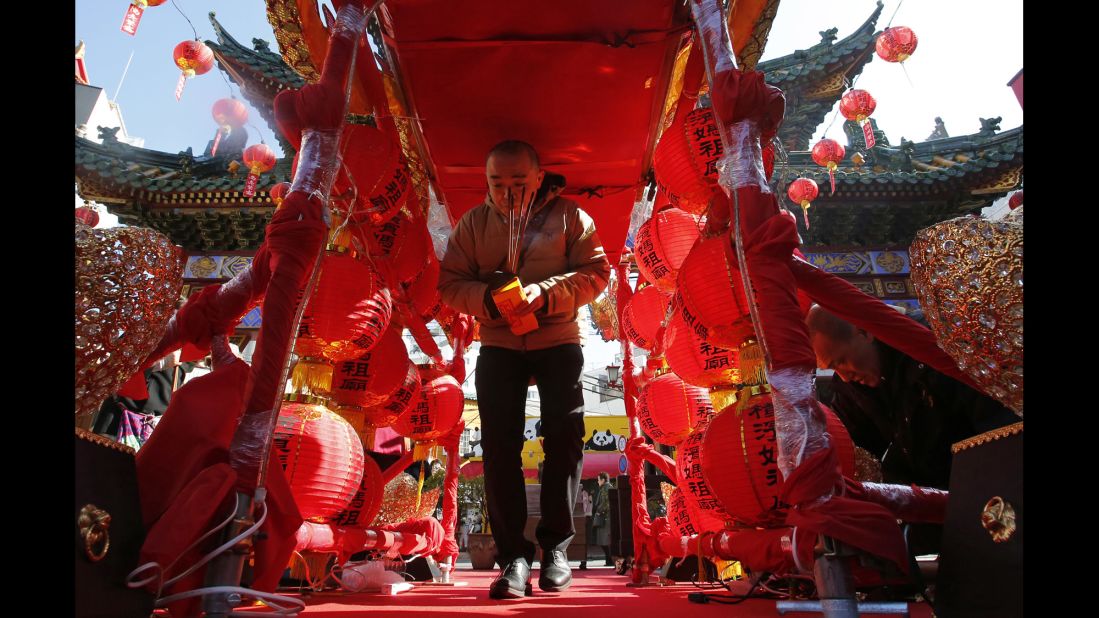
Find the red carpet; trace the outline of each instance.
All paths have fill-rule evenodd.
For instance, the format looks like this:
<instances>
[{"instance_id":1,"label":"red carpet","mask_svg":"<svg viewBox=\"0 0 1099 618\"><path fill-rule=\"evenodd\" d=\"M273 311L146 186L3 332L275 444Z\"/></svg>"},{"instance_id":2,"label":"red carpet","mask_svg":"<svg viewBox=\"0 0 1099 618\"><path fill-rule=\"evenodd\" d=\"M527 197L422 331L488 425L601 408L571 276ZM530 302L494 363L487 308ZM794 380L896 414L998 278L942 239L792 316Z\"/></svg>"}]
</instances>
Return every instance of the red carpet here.
<instances>
[{"instance_id":1,"label":"red carpet","mask_svg":"<svg viewBox=\"0 0 1099 618\"><path fill-rule=\"evenodd\" d=\"M469 582L465 587L418 587L394 596L333 592L317 593L305 597L308 607L301 615L307 618L345 618L362 615L383 616L504 616L517 615L542 616L604 616L619 615L631 618L666 618L686 615L747 618L778 616L774 600L752 599L734 606L713 603L699 604L687 602L687 593L700 590L687 582L667 587L627 588L627 577L616 575L612 568L598 568L581 571L574 568L574 584L564 593L544 593L537 588L537 568L532 579L536 595L522 600L496 601L487 598L487 587L497 572L469 570L468 564L454 573L454 580ZM932 615L928 605L912 603L910 607L911 618L928 618ZM807 613L788 613L787 616L813 616ZM728 593L722 588L708 592Z\"/></svg>"}]
</instances>

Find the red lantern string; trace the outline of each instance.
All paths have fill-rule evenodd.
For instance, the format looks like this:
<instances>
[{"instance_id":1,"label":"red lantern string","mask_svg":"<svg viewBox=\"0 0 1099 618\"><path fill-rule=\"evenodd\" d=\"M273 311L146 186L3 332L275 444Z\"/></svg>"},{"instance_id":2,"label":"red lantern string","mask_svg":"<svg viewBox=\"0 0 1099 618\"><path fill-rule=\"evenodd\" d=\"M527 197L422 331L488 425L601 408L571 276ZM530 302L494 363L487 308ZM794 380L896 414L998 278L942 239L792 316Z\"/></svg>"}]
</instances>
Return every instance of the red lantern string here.
<instances>
[{"instance_id":1,"label":"red lantern string","mask_svg":"<svg viewBox=\"0 0 1099 618\"><path fill-rule=\"evenodd\" d=\"M276 158L272 149L265 144L261 143L248 147L243 153L242 157L243 163L249 168L249 173L243 193L244 197L253 197L256 192L259 175L271 170L276 165Z\"/></svg>"},{"instance_id":2,"label":"red lantern string","mask_svg":"<svg viewBox=\"0 0 1099 618\"><path fill-rule=\"evenodd\" d=\"M644 277L662 291L668 294L674 292L677 274L684 260L699 237L699 217L675 208L667 207L658 211L638 228L634 248L634 253L638 269Z\"/></svg>"},{"instance_id":3,"label":"red lantern string","mask_svg":"<svg viewBox=\"0 0 1099 618\"><path fill-rule=\"evenodd\" d=\"M362 480L364 458L363 447L357 434L348 422L322 405L307 403L289 402L282 405L275 432L276 454L282 466L299 511L304 519L318 521L337 514L346 508L355 494Z\"/></svg>"},{"instance_id":4,"label":"red lantern string","mask_svg":"<svg viewBox=\"0 0 1099 618\"><path fill-rule=\"evenodd\" d=\"M812 200L816 199L819 194L819 190L816 182L811 179L802 177L795 180L789 185L787 194L790 199L801 206L803 210L804 221L807 229L809 229L808 209Z\"/></svg>"},{"instance_id":5,"label":"red lantern string","mask_svg":"<svg viewBox=\"0 0 1099 618\"><path fill-rule=\"evenodd\" d=\"M834 172L845 155L845 147L837 141L827 138L818 142L812 149L812 158L817 164L828 168L832 196L835 192L835 185Z\"/></svg>"}]
</instances>

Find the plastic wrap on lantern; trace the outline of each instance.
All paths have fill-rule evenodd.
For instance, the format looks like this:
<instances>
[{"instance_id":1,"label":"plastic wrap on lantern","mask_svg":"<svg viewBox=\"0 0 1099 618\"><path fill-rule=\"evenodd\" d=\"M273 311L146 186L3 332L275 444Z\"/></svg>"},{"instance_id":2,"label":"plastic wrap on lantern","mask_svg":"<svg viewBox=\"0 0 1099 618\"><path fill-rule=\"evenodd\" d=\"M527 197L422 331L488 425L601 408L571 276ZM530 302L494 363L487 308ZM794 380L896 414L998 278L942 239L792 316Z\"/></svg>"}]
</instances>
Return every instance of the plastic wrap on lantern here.
<instances>
[{"instance_id":1,"label":"plastic wrap on lantern","mask_svg":"<svg viewBox=\"0 0 1099 618\"><path fill-rule=\"evenodd\" d=\"M464 396L460 384L451 376L441 372L430 366L421 369L421 389L414 403L393 424L394 431L415 441L421 450L449 432L460 419L464 406Z\"/></svg>"},{"instance_id":2,"label":"plastic wrap on lantern","mask_svg":"<svg viewBox=\"0 0 1099 618\"><path fill-rule=\"evenodd\" d=\"M684 261L678 276L678 287L674 303L684 322L702 339L727 348L735 348L755 334L753 328L743 284L732 247L727 237L715 237L698 242Z\"/></svg>"},{"instance_id":3,"label":"plastic wrap on lantern","mask_svg":"<svg viewBox=\"0 0 1099 618\"><path fill-rule=\"evenodd\" d=\"M761 138L761 131L756 122L749 120L744 120L728 126L726 139L732 150L717 164L720 172L719 180L722 185L732 191L737 189L751 186L758 187L762 193L768 194L772 192L763 166Z\"/></svg>"},{"instance_id":4,"label":"plastic wrap on lantern","mask_svg":"<svg viewBox=\"0 0 1099 618\"><path fill-rule=\"evenodd\" d=\"M282 466L299 511L304 519L320 522L341 512L349 505L362 480L364 452L360 438L348 422L312 398L302 398L303 402L289 401L283 403L274 434L274 452Z\"/></svg>"},{"instance_id":5,"label":"plastic wrap on lantern","mask_svg":"<svg viewBox=\"0 0 1099 618\"><path fill-rule=\"evenodd\" d=\"M1021 416L1023 410L1023 224L1010 218L992 221L983 218L961 217L944 222L918 232L910 248L912 279L920 304L940 346L954 359L958 366L987 393Z\"/></svg>"},{"instance_id":6,"label":"plastic wrap on lantern","mask_svg":"<svg viewBox=\"0 0 1099 618\"><path fill-rule=\"evenodd\" d=\"M336 362L353 359L372 348L389 325L392 312L391 294L371 266L351 251L333 247L324 254L319 278L299 325L295 352L301 357L320 357Z\"/></svg>"},{"instance_id":7,"label":"plastic wrap on lantern","mask_svg":"<svg viewBox=\"0 0 1099 618\"><path fill-rule=\"evenodd\" d=\"M696 214L702 214L708 207L712 191L718 180L718 163L723 155L723 147L712 110L708 108L700 108L685 114L681 123L672 124L663 134L654 152L653 162L656 181L675 207Z\"/></svg>"},{"instance_id":8,"label":"plastic wrap on lantern","mask_svg":"<svg viewBox=\"0 0 1099 618\"><path fill-rule=\"evenodd\" d=\"M749 398L731 405L718 413L709 424L702 442L701 457L702 473L709 487L726 512L742 525L768 527L779 525L784 521L786 505L779 502L784 477L779 470L775 412L767 386L742 389L739 396ZM854 446L841 422L831 411L824 408L828 430L840 461L843 474L850 476L855 473Z\"/></svg>"},{"instance_id":9,"label":"plastic wrap on lantern","mask_svg":"<svg viewBox=\"0 0 1099 618\"><path fill-rule=\"evenodd\" d=\"M411 181L406 161L399 145L393 137L377 128L366 125L347 125L344 130L342 165L333 188L335 193L344 196L354 196L354 202L349 203L351 220L356 223L376 225L393 217L405 202L410 193Z\"/></svg>"},{"instance_id":10,"label":"plastic wrap on lantern","mask_svg":"<svg viewBox=\"0 0 1099 618\"><path fill-rule=\"evenodd\" d=\"M644 349L652 350L655 344L660 327L666 314L670 299L666 294L654 286L646 286L638 291L633 295L622 313L620 326L622 334L633 344Z\"/></svg>"},{"instance_id":11,"label":"plastic wrap on lantern","mask_svg":"<svg viewBox=\"0 0 1099 618\"><path fill-rule=\"evenodd\" d=\"M362 479L357 490L346 508L326 521L335 526L362 528L369 526L376 516L381 508L383 496L382 472L374 459L369 454L364 454Z\"/></svg>"},{"instance_id":12,"label":"plastic wrap on lantern","mask_svg":"<svg viewBox=\"0 0 1099 618\"><path fill-rule=\"evenodd\" d=\"M371 407L383 404L405 381L411 363L399 328L389 327L374 347L357 358L336 363L331 392L332 399L335 404L363 407Z\"/></svg>"},{"instance_id":13,"label":"plastic wrap on lantern","mask_svg":"<svg viewBox=\"0 0 1099 618\"><path fill-rule=\"evenodd\" d=\"M634 251L637 267L645 279L667 294L671 294L675 289L678 272L683 262L700 235L700 218L683 211L672 208L666 208L657 212L648 220L640 226L636 236Z\"/></svg>"},{"instance_id":14,"label":"plastic wrap on lantern","mask_svg":"<svg viewBox=\"0 0 1099 618\"><path fill-rule=\"evenodd\" d=\"M686 324L681 313L676 310L672 314L665 331L664 353L667 364L684 382L696 386L708 388L723 385L736 384L741 382L737 349L728 349L713 344L701 337Z\"/></svg>"},{"instance_id":15,"label":"plastic wrap on lantern","mask_svg":"<svg viewBox=\"0 0 1099 618\"><path fill-rule=\"evenodd\" d=\"M104 400L135 374L142 361L155 349L173 313L180 292L184 267L183 252L161 233L141 227L119 227L93 230L79 221L75 223L75 411L77 418L96 412Z\"/></svg>"},{"instance_id":16,"label":"plastic wrap on lantern","mask_svg":"<svg viewBox=\"0 0 1099 618\"><path fill-rule=\"evenodd\" d=\"M673 446L685 439L696 427L709 421L714 411L707 390L688 384L672 373L667 373L650 381L639 393L637 401L637 417L643 431L657 443Z\"/></svg>"},{"instance_id":17,"label":"plastic wrap on lantern","mask_svg":"<svg viewBox=\"0 0 1099 618\"><path fill-rule=\"evenodd\" d=\"M702 444L708 428L703 426L686 438L677 448L676 459L677 482L685 501L690 519L701 532L714 532L724 529L726 522L731 522L732 518L720 504L703 475L702 468Z\"/></svg>"}]
</instances>

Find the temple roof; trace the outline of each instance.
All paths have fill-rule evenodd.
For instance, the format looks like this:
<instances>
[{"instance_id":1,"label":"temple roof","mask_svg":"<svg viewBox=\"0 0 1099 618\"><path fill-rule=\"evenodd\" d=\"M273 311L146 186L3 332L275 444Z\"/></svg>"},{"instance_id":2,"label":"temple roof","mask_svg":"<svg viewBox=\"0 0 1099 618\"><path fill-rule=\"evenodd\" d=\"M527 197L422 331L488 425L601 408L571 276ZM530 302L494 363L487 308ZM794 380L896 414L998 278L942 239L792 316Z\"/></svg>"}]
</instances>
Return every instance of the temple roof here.
<instances>
[{"instance_id":1,"label":"temple roof","mask_svg":"<svg viewBox=\"0 0 1099 618\"><path fill-rule=\"evenodd\" d=\"M845 81L852 82L874 56L876 22L883 10L883 3L879 0L875 10L864 23L849 36L836 42L836 28L820 32L822 39L817 45L782 57L759 63L755 69L764 73L766 82L782 89L786 97L786 113L778 135L787 151L808 150L810 138L846 89Z\"/></svg>"}]
</instances>

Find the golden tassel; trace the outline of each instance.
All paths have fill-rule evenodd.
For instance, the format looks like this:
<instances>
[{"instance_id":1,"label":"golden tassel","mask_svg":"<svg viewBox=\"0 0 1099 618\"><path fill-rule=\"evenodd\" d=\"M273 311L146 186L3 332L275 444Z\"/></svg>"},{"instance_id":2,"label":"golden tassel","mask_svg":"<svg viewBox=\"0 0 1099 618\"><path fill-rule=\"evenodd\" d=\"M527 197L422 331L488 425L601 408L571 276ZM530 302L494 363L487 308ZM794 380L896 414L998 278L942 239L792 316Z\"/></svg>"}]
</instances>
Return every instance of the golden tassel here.
<instances>
[{"instance_id":1,"label":"golden tassel","mask_svg":"<svg viewBox=\"0 0 1099 618\"><path fill-rule=\"evenodd\" d=\"M722 385L711 388L709 395L714 408L715 414L719 414L727 408L737 402L738 398L738 392L736 388L730 385Z\"/></svg>"},{"instance_id":2,"label":"golden tassel","mask_svg":"<svg viewBox=\"0 0 1099 618\"><path fill-rule=\"evenodd\" d=\"M359 433L364 449L368 451L373 451L375 444L376 427L365 422Z\"/></svg>"},{"instance_id":3,"label":"golden tassel","mask_svg":"<svg viewBox=\"0 0 1099 618\"><path fill-rule=\"evenodd\" d=\"M290 578L308 582L311 588L315 581L323 580L327 574L327 565L332 556L332 553L306 551L302 553L295 551L292 555L290 562Z\"/></svg>"},{"instance_id":4,"label":"golden tassel","mask_svg":"<svg viewBox=\"0 0 1099 618\"><path fill-rule=\"evenodd\" d=\"M418 480L415 512L419 513L425 476L426 460L421 460L421 464L419 472L419 476Z\"/></svg>"},{"instance_id":5,"label":"golden tassel","mask_svg":"<svg viewBox=\"0 0 1099 618\"><path fill-rule=\"evenodd\" d=\"M742 379L745 384L762 384L767 381L766 362L760 345L755 340L749 340L739 348L739 360Z\"/></svg>"},{"instance_id":6,"label":"golden tassel","mask_svg":"<svg viewBox=\"0 0 1099 618\"><path fill-rule=\"evenodd\" d=\"M343 225L344 219L341 212L334 210L330 212L331 220L331 231L327 249L331 251L343 252L352 250L352 229L350 225Z\"/></svg>"},{"instance_id":7,"label":"golden tassel","mask_svg":"<svg viewBox=\"0 0 1099 618\"><path fill-rule=\"evenodd\" d=\"M332 409L337 414L343 418L355 429L356 433L362 433L365 422L365 412L361 407L349 405L335 405Z\"/></svg>"},{"instance_id":8,"label":"golden tassel","mask_svg":"<svg viewBox=\"0 0 1099 618\"><path fill-rule=\"evenodd\" d=\"M435 446L434 442L420 442L416 441L413 446L413 461L423 461L430 455L431 449Z\"/></svg>"},{"instance_id":9,"label":"golden tassel","mask_svg":"<svg viewBox=\"0 0 1099 618\"><path fill-rule=\"evenodd\" d=\"M332 386L334 371L334 366L329 360L307 357L299 360L295 366L292 375L292 388L294 392L319 395L324 395L330 392Z\"/></svg>"},{"instance_id":10,"label":"golden tassel","mask_svg":"<svg viewBox=\"0 0 1099 618\"><path fill-rule=\"evenodd\" d=\"M744 579L744 571L740 562L736 561L729 561L714 557L712 560L717 568L719 575L719 580L724 581L729 579L736 580Z\"/></svg>"}]
</instances>

